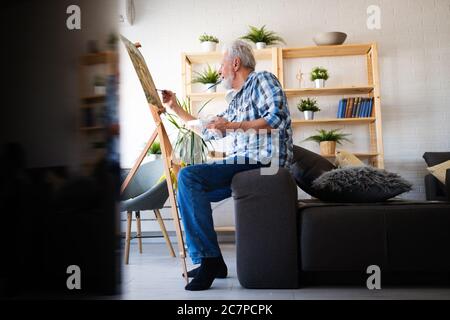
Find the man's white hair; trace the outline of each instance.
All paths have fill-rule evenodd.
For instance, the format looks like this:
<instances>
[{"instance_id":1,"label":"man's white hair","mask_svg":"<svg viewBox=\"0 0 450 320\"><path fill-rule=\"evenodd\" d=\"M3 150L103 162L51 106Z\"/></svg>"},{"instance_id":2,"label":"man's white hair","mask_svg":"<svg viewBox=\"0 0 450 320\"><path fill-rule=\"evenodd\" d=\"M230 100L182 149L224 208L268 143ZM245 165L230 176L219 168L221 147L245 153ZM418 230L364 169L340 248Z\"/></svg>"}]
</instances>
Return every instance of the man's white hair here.
<instances>
[{"instance_id":1,"label":"man's white hair","mask_svg":"<svg viewBox=\"0 0 450 320\"><path fill-rule=\"evenodd\" d=\"M242 66L254 71L256 63L251 46L245 42L241 40L236 40L229 44L224 47L223 51L229 59L233 59L239 57L241 61Z\"/></svg>"}]
</instances>

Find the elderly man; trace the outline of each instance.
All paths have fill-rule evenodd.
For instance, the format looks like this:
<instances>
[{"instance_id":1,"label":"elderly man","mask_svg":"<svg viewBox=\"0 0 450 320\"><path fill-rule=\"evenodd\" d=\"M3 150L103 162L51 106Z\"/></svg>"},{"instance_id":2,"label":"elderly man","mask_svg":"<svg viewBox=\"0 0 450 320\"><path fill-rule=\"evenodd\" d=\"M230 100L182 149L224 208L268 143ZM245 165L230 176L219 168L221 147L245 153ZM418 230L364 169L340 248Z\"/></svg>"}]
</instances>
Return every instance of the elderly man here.
<instances>
[{"instance_id":1,"label":"elderly man","mask_svg":"<svg viewBox=\"0 0 450 320\"><path fill-rule=\"evenodd\" d=\"M276 165L283 167L290 165L293 151L291 121L286 97L277 78L269 72L255 72L255 59L250 46L243 41L237 40L225 49L220 71L223 86L227 89L233 89L235 94L226 110L218 115L201 133L206 140L230 136L231 142L225 161L188 166L182 169L178 177L178 199L180 212L185 229L188 251L193 263L201 265L187 274L194 279L184 288L188 290L206 290L211 286L215 278L225 278L227 274L227 267L221 254L213 224L211 203L231 197L231 182L234 175L243 171ZM182 109L177 102L173 92L167 90L163 92L163 102L185 121L196 120L196 118Z\"/></svg>"}]
</instances>

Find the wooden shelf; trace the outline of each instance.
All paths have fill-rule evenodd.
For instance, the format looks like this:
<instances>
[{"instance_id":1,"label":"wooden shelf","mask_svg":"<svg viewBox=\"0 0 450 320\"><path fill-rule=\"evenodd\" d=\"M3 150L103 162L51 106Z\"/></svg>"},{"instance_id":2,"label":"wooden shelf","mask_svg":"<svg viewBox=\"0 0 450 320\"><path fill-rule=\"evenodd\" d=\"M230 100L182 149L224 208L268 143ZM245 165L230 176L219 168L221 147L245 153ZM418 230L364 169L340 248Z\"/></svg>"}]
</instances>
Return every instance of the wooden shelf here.
<instances>
[{"instance_id":1,"label":"wooden shelf","mask_svg":"<svg viewBox=\"0 0 450 320\"><path fill-rule=\"evenodd\" d=\"M212 99L224 99L226 94L225 92L208 93L204 92L206 93L194 93L188 94L188 96L191 100L192 101L200 101Z\"/></svg>"},{"instance_id":2,"label":"wooden shelf","mask_svg":"<svg viewBox=\"0 0 450 320\"><path fill-rule=\"evenodd\" d=\"M287 97L308 96L318 96L337 95L341 95L364 94L369 94L374 90L373 86L352 86L351 87L347 87L313 88L288 89L283 89Z\"/></svg>"},{"instance_id":3,"label":"wooden shelf","mask_svg":"<svg viewBox=\"0 0 450 320\"><path fill-rule=\"evenodd\" d=\"M100 131L107 129L106 128L102 126L94 126L92 127L81 127L80 130L85 132L89 132Z\"/></svg>"},{"instance_id":4,"label":"wooden shelf","mask_svg":"<svg viewBox=\"0 0 450 320\"><path fill-rule=\"evenodd\" d=\"M190 53L186 53L186 59L188 63L195 64L200 64L212 62L220 62L223 56L223 52L217 51L215 52L210 52ZM277 48L265 48L267 49L254 50L254 54L256 59L264 60L268 60L272 59L272 56L275 50L276 53Z\"/></svg>"},{"instance_id":5,"label":"wooden shelf","mask_svg":"<svg viewBox=\"0 0 450 320\"><path fill-rule=\"evenodd\" d=\"M215 231L220 232L235 232L235 227L233 226L223 226L221 227L214 227Z\"/></svg>"},{"instance_id":6,"label":"wooden shelf","mask_svg":"<svg viewBox=\"0 0 450 320\"><path fill-rule=\"evenodd\" d=\"M348 44L346 45L318 46L313 46L298 48L282 48L282 58L286 59L305 58L319 57L342 56L367 55L371 49L372 44Z\"/></svg>"},{"instance_id":7,"label":"wooden shelf","mask_svg":"<svg viewBox=\"0 0 450 320\"><path fill-rule=\"evenodd\" d=\"M289 99L291 97L308 96L324 96L341 95L364 94L370 94L373 90L373 86L354 86L352 87L328 88L313 88L291 89L283 89ZM221 99L225 98L225 92L207 93L203 93L192 93L188 94L192 101L197 101L206 100L214 98L218 98Z\"/></svg>"},{"instance_id":8,"label":"wooden shelf","mask_svg":"<svg viewBox=\"0 0 450 320\"><path fill-rule=\"evenodd\" d=\"M85 55L81 57L80 61L82 65L90 65L105 64L111 61L109 60L116 55L116 52L112 51L103 51L105 52L101 52L90 54Z\"/></svg>"},{"instance_id":9,"label":"wooden shelf","mask_svg":"<svg viewBox=\"0 0 450 320\"><path fill-rule=\"evenodd\" d=\"M296 119L292 119L292 124L294 125L298 124L299 125L307 125L328 124L366 124L375 122L377 120L373 117L368 117L364 118L341 118L319 119L310 120Z\"/></svg>"},{"instance_id":10,"label":"wooden shelf","mask_svg":"<svg viewBox=\"0 0 450 320\"><path fill-rule=\"evenodd\" d=\"M375 157L379 155L378 153L353 153L352 151L352 154L359 158L370 158ZM322 157L327 158L335 158L335 155L321 155Z\"/></svg>"},{"instance_id":11,"label":"wooden shelf","mask_svg":"<svg viewBox=\"0 0 450 320\"><path fill-rule=\"evenodd\" d=\"M93 95L89 96L85 96L81 98L85 103L96 103L105 101L106 97L106 95Z\"/></svg>"}]
</instances>

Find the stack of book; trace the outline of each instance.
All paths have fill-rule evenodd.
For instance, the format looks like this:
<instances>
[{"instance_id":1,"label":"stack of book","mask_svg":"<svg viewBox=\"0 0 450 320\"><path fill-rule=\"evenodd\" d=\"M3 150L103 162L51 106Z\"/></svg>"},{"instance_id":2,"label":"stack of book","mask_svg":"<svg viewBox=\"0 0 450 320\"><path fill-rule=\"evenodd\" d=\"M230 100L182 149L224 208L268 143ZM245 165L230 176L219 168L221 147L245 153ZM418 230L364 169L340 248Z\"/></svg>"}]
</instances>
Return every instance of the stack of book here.
<instances>
[{"instance_id":1,"label":"stack of book","mask_svg":"<svg viewBox=\"0 0 450 320\"><path fill-rule=\"evenodd\" d=\"M373 103L373 98L355 97L350 98L345 98L340 100L338 105L337 118L352 118L367 117L371 117L372 113Z\"/></svg>"}]
</instances>

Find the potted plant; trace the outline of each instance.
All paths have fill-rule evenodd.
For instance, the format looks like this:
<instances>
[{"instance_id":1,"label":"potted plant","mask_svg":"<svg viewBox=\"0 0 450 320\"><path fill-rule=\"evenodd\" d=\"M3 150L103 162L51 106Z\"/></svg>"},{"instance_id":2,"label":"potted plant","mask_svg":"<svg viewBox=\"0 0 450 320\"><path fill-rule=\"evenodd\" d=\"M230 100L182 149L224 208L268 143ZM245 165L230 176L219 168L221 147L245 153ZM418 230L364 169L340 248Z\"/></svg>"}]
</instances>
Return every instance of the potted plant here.
<instances>
[{"instance_id":1,"label":"potted plant","mask_svg":"<svg viewBox=\"0 0 450 320\"><path fill-rule=\"evenodd\" d=\"M176 158L180 160L180 162L189 165L203 163L207 161L208 151L209 150L208 145L213 149L210 141L206 142L203 138L186 126L183 121L181 121L177 115L167 112L166 111L167 119L178 131L177 137L174 146L173 152ZM190 99L188 98L181 102L177 101L185 111L192 114L192 109ZM199 116L204 107L213 99L210 99L199 108L197 113Z\"/></svg>"},{"instance_id":2,"label":"potted plant","mask_svg":"<svg viewBox=\"0 0 450 320\"><path fill-rule=\"evenodd\" d=\"M107 44L109 49L113 51L115 51L117 47L118 38L117 34L113 33L110 33L107 40Z\"/></svg>"},{"instance_id":3,"label":"potted plant","mask_svg":"<svg viewBox=\"0 0 450 320\"><path fill-rule=\"evenodd\" d=\"M96 75L94 79L94 94L97 95L105 95L106 93L106 82L104 77L99 75Z\"/></svg>"},{"instance_id":4,"label":"potted plant","mask_svg":"<svg viewBox=\"0 0 450 320\"><path fill-rule=\"evenodd\" d=\"M220 76L217 70L213 68L208 64L207 68L200 73L195 71L193 72L197 75L192 81L192 83L199 83L204 84L207 90L207 92L211 93L216 92L216 85L220 78Z\"/></svg>"},{"instance_id":5,"label":"potted plant","mask_svg":"<svg viewBox=\"0 0 450 320\"><path fill-rule=\"evenodd\" d=\"M322 110L317 106L317 101L314 99L306 98L308 99L301 99L301 100L297 105L298 110L304 113L305 120L313 120L314 118L314 113Z\"/></svg>"},{"instance_id":6,"label":"potted plant","mask_svg":"<svg viewBox=\"0 0 450 320\"><path fill-rule=\"evenodd\" d=\"M257 28L253 26L249 26L249 30L247 34L240 39L242 39L250 41L256 44L256 49L262 49L267 46L282 43L286 44L284 40L273 31L266 30L265 25L260 28Z\"/></svg>"},{"instance_id":7,"label":"potted plant","mask_svg":"<svg viewBox=\"0 0 450 320\"><path fill-rule=\"evenodd\" d=\"M352 142L346 138L349 134L338 132L342 129L334 129L329 131L322 129L317 130L318 134L308 137L303 141L314 141L320 144L320 153L323 155L334 155L336 150L336 144L342 144L343 140L344 141Z\"/></svg>"},{"instance_id":8,"label":"potted plant","mask_svg":"<svg viewBox=\"0 0 450 320\"><path fill-rule=\"evenodd\" d=\"M152 143L152 144L147 153L147 156L153 160L155 160L161 158L161 149L160 142L156 140Z\"/></svg>"},{"instance_id":9,"label":"potted plant","mask_svg":"<svg viewBox=\"0 0 450 320\"><path fill-rule=\"evenodd\" d=\"M315 82L316 88L324 88L325 86L325 81L329 78L328 71L324 68L320 67L316 67L312 70L311 75L311 81Z\"/></svg>"},{"instance_id":10,"label":"potted plant","mask_svg":"<svg viewBox=\"0 0 450 320\"><path fill-rule=\"evenodd\" d=\"M219 41L215 36L204 33L204 34L199 37L199 39L201 43L202 48L204 52L211 52L216 51L217 43L218 45Z\"/></svg>"}]
</instances>

